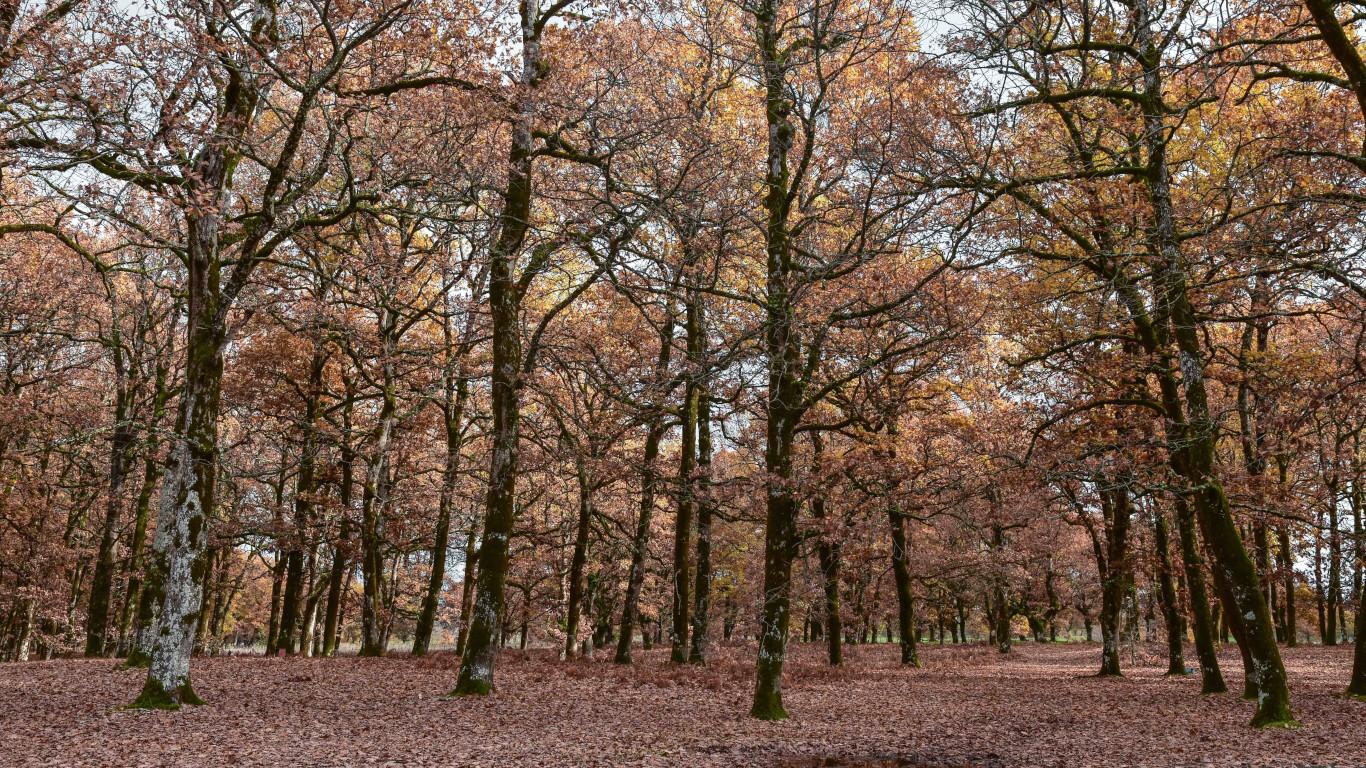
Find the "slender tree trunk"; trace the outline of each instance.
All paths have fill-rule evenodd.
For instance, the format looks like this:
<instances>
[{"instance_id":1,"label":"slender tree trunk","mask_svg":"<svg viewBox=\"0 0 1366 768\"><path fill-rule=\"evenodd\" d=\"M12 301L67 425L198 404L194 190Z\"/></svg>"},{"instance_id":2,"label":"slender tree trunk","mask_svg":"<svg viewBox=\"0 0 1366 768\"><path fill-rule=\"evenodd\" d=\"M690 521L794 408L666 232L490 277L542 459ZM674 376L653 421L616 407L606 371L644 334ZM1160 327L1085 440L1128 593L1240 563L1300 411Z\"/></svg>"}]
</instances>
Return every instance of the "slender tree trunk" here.
<instances>
[{"instance_id":1,"label":"slender tree trunk","mask_svg":"<svg viewBox=\"0 0 1366 768\"><path fill-rule=\"evenodd\" d=\"M698 664L706 663L712 576L711 556L713 503L710 497L710 477L712 457L710 395L708 387L704 383L699 385L697 399L697 439L698 467L694 498L697 520L697 538L693 611L689 661ZM698 346L702 344L701 334L702 312L700 294L695 300L698 304ZM703 355L699 350L699 364Z\"/></svg>"},{"instance_id":2,"label":"slender tree trunk","mask_svg":"<svg viewBox=\"0 0 1366 768\"><path fill-rule=\"evenodd\" d=\"M477 592L455 694L482 695L492 692L496 650L504 606L510 538L516 521L515 497L520 417L520 370L522 366L520 315L521 295L514 271L531 219L533 152L532 130L536 111L536 88L546 69L540 46L539 4L533 0L521 4L522 57L521 92L513 123L507 163L508 174L497 236L489 252L489 293L492 357L491 386L492 414L490 464L483 542L479 549Z\"/></svg>"},{"instance_id":3,"label":"slender tree trunk","mask_svg":"<svg viewBox=\"0 0 1366 768\"><path fill-rule=\"evenodd\" d=\"M460 611L460 625L456 651L459 656L464 654L470 626L475 580L475 569L478 556L477 550L478 536L478 522L472 517L466 540Z\"/></svg>"},{"instance_id":4,"label":"slender tree trunk","mask_svg":"<svg viewBox=\"0 0 1366 768\"><path fill-rule=\"evenodd\" d=\"M323 375L327 358L325 349L321 343L314 340L303 418L303 439L296 480L294 504L294 530L288 535L286 578L276 646L291 656L298 650L295 641L300 619L304 589L304 547L309 535L316 482L316 464L318 445L318 422L323 391Z\"/></svg>"},{"instance_id":5,"label":"slender tree trunk","mask_svg":"<svg viewBox=\"0 0 1366 768\"><path fill-rule=\"evenodd\" d=\"M697 407L699 392L694 373L690 373L686 383L682 415L682 430L678 479L679 492L675 522L672 577L673 589L673 608L670 638L671 646L671 662L686 663L688 654L689 614L690 610L690 562L691 538L695 508L694 487L694 473L696 461ZM695 309L690 306L687 310L687 326L694 325Z\"/></svg>"},{"instance_id":6,"label":"slender tree trunk","mask_svg":"<svg viewBox=\"0 0 1366 768\"><path fill-rule=\"evenodd\" d=\"M428 652L441 594L445 586L445 568L449 545L450 526L455 489L458 478L462 438L462 425L468 393L468 384L462 369L448 376L445 388L446 392L443 408L446 442L446 457L433 547L431 551L431 570L429 582L415 630L412 654L421 656ZM449 330L446 343L450 349Z\"/></svg>"},{"instance_id":7,"label":"slender tree trunk","mask_svg":"<svg viewBox=\"0 0 1366 768\"><path fill-rule=\"evenodd\" d=\"M655 488L657 481L656 463L664 431L662 417L657 415L652 420L648 428L644 445L641 469L641 490L639 514L632 542L631 560L614 662L620 664L631 664L631 648L636 624L641 623L642 638L648 646L648 630L639 620L639 600L644 580L651 522L655 504ZM661 353L661 357L668 358L666 351ZM667 351L667 341L664 346Z\"/></svg>"},{"instance_id":8,"label":"slender tree trunk","mask_svg":"<svg viewBox=\"0 0 1366 768\"><path fill-rule=\"evenodd\" d=\"M636 624L640 623L643 643L648 650L650 643L648 630L640 620L639 601L644 582L650 533L654 510L658 477L657 464L660 444L665 432L663 412L657 404L647 427L641 466L641 490L638 519L632 542L631 559L614 662L620 664L631 664L631 647ZM662 382L666 379L671 358L675 325L673 307L666 307L665 319L660 334L660 346L655 365L655 379Z\"/></svg>"},{"instance_id":9,"label":"slender tree trunk","mask_svg":"<svg viewBox=\"0 0 1366 768\"><path fill-rule=\"evenodd\" d=\"M898 607L898 632L901 655L901 663L906 666L919 667L920 663L917 652L912 583L910 568L909 539L906 529L906 517L897 505L891 505L888 509L892 545L891 556Z\"/></svg>"},{"instance_id":10,"label":"slender tree trunk","mask_svg":"<svg viewBox=\"0 0 1366 768\"><path fill-rule=\"evenodd\" d=\"M1342 550L1339 526L1339 516L1337 507L1338 495L1334 492L1328 510L1328 573L1326 597L1326 629L1323 640L1325 646L1336 646L1339 641L1339 605L1342 594L1341 571Z\"/></svg>"},{"instance_id":11,"label":"slender tree trunk","mask_svg":"<svg viewBox=\"0 0 1366 768\"><path fill-rule=\"evenodd\" d=\"M1279 561L1284 577L1284 584L1282 590L1283 621L1285 642L1288 647L1296 647L1298 643L1298 633L1296 609L1296 586L1293 554L1288 522L1276 527L1279 547Z\"/></svg>"},{"instance_id":12,"label":"slender tree trunk","mask_svg":"<svg viewBox=\"0 0 1366 768\"><path fill-rule=\"evenodd\" d=\"M829 666L841 666L843 662L842 649L844 627L841 616L840 593L841 569L841 546L839 542L822 539L817 545L818 558L821 571L824 597L824 614L822 630L827 644L827 655ZM825 500L821 497L812 501L813 515L820 518L824 515Z\"/></svg>"},{"instance_id":13,"label":"slender tree trunk","mask_svg":"<svg viewBox=\"0 0 1366 768\"><path fill-rule=\"evenodd\" d=\"M577 648L579 624L585 597L585 587L584 582L590 526L593 512L592 485L585 464L585 457L577 456L578 499L579 503L574 545L570 565L564 658L568 659L574 656Z\"/></svg>"},{"instance_id":14,"label":"slender tree trunk","mask_svg":"<svg viewBox=\"0 0 1366 768\"><path fill-rule=\"evenodd\" d=\"M1247 620L1247 646L1256 670L1260 694L1253 724L1260 727L1293 722L1285 671L1274 636L1269 609L1260 588L1258 575L1239 535L1214 465L1219 429L1211 415L1205 390L1199 322L1187 294L1187 277L1180 248L1171 194L1166 152L1169 139L1163 107L1162 56L1152 31L1147 0L1136 0L1135 27L1144 67L1144 141L1148 154L1145 181L1154 216L1153 244L1160 261L1156 270L1179 359L1187 420L1184 445L1173 446L1179 467L1191 489L1195 512L1207 545L1216 556L1216 566L1228 580L1238 615L1252 617Z\"/></svg>"},{"instance_id":15,"label":"slender tree trunk","mask_svg":"<svg viewBox=\"0 0 1366 768\"><path fill-rule=\"evenodd\" d=\"M101 535L95 568L93 572L87 611L85 657L105 656L110 645L108 637L108 622L115 568L114 551L122 508L123 484L128 473L127 464L133 441L132 425L128 417L130 395L122 348L113 350L115 374L115 388L114 429L111 440L109 477L105 516L101 526Z\"/></svg>"},{"instance_id":16,"label":"slender tree trunk","mask_svg":"<svg viewBox=\"0 0 1366 768\"><path fill-rule=\"evenodd\" d=\"M133 634L136 630L133 620L141 600L147 532L153 495L161 474L156 455L158 442L155 437L156 426L153 422L144 460L142 487L139 492L134 515L134 526L122 606L120 610L118 625L118 652L129 657L127 665L132 667L145 666L150 658L136 650Z\"/></svg>"},{"instance_id":17,"label":"slender tree trunk","mask_svg":"<svg viewBox=\"0 0 1366 768\"><path fill-rule=\"evenodd\" d=\"M1180 603L1175 586L1174 572L1170 553L1169 536L1166 519L1161 510L1153 506L1154 543L1158 564L1158 578L1168 646L1168 675L1186 675L1183 651L1183 643L1185 632L1185 624L1182 616Z\"/></svg>"},{"instance_id":18,"label":"slender tree trunk","mask_svg":"<svg viewBox=\"0 0 1366 768\"><path fill-rule=\"evenodd\" d=\"M340 519L337 537L333 547L327 594L322 642L322 656L334 656L337 650L344 593L343 585L349 583L351 524L350 520L354 481L355 452L351 445L351 409L352 393L350 383L347 379L346 403L342 415L343 431L340 448L341 480L339 490Z\"/></svg>"},{"instance_id":19,"label":"slender tree trunk","mask_svg":"<svg viewBox=\"0 0 1366 768\"><path fill-rule=\"evenodd\" d=\"M1011 613L1007 590L1007 584L1004 574L998 573L992 577L992 586L988 601L987 619L991 633L991 640L1001 654L1007 654L1011 651L1012 640L1010 628ZM1004 550L1005 542L1005 532L1000 524L992 524L991 548L999 557ZM989 490L993 505L999 505L999 491L994 488Z\"/></svg>"}]
</instances>

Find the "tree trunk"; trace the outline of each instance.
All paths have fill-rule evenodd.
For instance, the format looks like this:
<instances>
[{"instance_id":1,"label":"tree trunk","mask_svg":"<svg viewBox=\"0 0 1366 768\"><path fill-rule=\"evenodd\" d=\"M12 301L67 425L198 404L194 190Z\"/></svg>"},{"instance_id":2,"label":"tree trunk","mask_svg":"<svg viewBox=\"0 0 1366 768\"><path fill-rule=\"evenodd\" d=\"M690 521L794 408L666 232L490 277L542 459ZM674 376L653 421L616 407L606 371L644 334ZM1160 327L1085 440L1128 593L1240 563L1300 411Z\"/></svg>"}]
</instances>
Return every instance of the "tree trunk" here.
<instances>
[{"instance_id":1,"label":"tree trunk","mask_svg":"<svg viewBox=\"0 0 1366 768\"><path fill-rule=\"evenodd\" d=\"M349 572L352 566L349 557L351 530L350 518L354 483L354 471L355 453L350 441L351 429L351 386L347 380L346 403L342 415L343 431L340 448L341 479L339 491L340 520L337 539L334 543L326 604L322 642L322 656L334 656L337 650L342 608L344 596L343 585L349 583Z\"/></svg>"},{"instance_id":2,"label":"tree trunk","mask_svg":"<svg viewBox=\"0 0 1366 768\"><path fill-rule=\"evenodd\" d=\"M651 415L645 438L641 467L641 491L637 523L632 542L631 559L614 662L620 664L631 664L631 647L636 624L641 623L642 642L649 649L648 629L639 620L639 601L644 582L651 526L654 511L658 473L657 463L660 444L665 433L664 416L657 402L655 412ZM672 351L675 323L672 307L666 307L665 318L660 334L660 346L655 365L655 379L662 382L667 377Z\"/></svg>"},{"instance_id":3,"label":"tree trunk","mask_svg":"<svg viewBox=\"0 0 1366 768\"><path fill-rule=\"evenodd\" d=\"M679 495L675 522L672 577L673 595L672 623L670 636L671 648L671 663L683 663L687 662L690 606L690 560L691 536L695 506L693 487L696 462L697 408L699 393L695 375L690 373L686 383L682 413L682 429L678 478ZM695 307L687 308L687 324L690 328L695 322Z\"/></svg>"},{"instance_id":4,"label":"tree trunk","mask_svg":"<svg viewBox=\"0 0 1366 768\"><path fill-rule=\"evenodd\" d=\"M462 437L462 425L468 393L468 384L462 369L447 375L443 408L446 443L446 457L436 526L431 556L431 569L429 581L415 629L412 655L422 656L428 652L435 622L435 616L445 584L445 568L449 545L449 537L454 493L458 478ZM450 348L449 329L445 345Z\"/></svg>"},{"instance_id":5,"label":"tree trunk","mask_svg":"<svg viewBox=\"0 0 1366 768\"><path fill-rule=\"evenodd\" d=\"M888 510L892 545L891 556L898 607L898 631L902 665L916 667L920 666L917 650L913 600L912 579L910 571L908 535L905 528L906 517L897 506L891 505Z\"/></svg>"},{"instance_id":6,"label":"tree trunk","mask_svg":"<svg viewBox=\"0 0 1366 768\"><path fill-rule=\"evenodd\" d=\"M142 486L137 500L124 595L118 623L118 653L129 657L127 665L132 667L145 666L149 659L137 650L134 635L137 629L133 621L143 594L142 586L147 534L152 498L162 472L156 456L158 443L155 436L156 428L154 421L151 425L147 454L144 458L144 470Z\"/></svg>"},{"instance_id":7,"label":"tree trunk","mask_svg":"<svg viewBox=\"0 0 1366 768\"><path fill-rule=\"evenodd\" d=\"M1157 257L1156 274L1178 354L1185 405L1185 424L1179 425L1185 439L1180 444L1168 446L1178 471L1186 480L1199 526L1220 570L1229 583L1239 616L1249 616L1247 646L1255 667L1261 694L1252 723L1259 727L1293 722L1285 673L1271 623L1269 609L1260 589L1259 577L1239 535L1214 464L1220 427L1209 412L1198 318L1187 293L1188 280L1179 244L1166 157L1168 134L1162 100L1161 54L1151 28L1147 0L1139 0L1135 6L1135 27L1144 67L1144 141L1148 154L1144 179L1154 216L1152 242ZM1169 423L1182 413L1168 408ZM1175 393L1164 391L1165 403Z\"/></svg>"},{"instance_id":8,"label":"tree trunk","mask_svg":"<svg viewBox=\"0 0 1366 768\"><path fill-rule=\"evenodd\" d=\"M1176 592L1174 575L1170 552L1169 537L1166 519L1161 510L1153 506L1154 543L1158 564L1158 577L1168 648L1168 675L1186 675L1183 651L1183 643L1185 632L1185 625L1181 612L1180 602Z\"/></svg>"},{"instance_id":9,"label":"tree trunk","mask_svg":"<svg viewBox=\"0 0 1366 768\"><path fill-rule=\"evenodd\" d=\"M578 644L578 634L580 619L585 598L585 587L584 582L589 534L593 508L591 485L592 481L588 476L584 456L577 456L578 512L574 543L570 566L564 657L568 659L574 657Z\"/></svg>"},{"instance_id":10,"label":"tree trunk","mask_svg":"<svg viewBox=\"0 0 1366 768\"><path fill-rule=\"evenodd\" d=\"M111 440L109 478L104 519L101 526L101 534L95 568L92 577L87 611L85 657L96 657L105 655L110 645L108 641L108 621L115 567L114 554L119 519L122 509L122 496L124 481L128 473L127 464L133 441L132 425L128 417L130 394L124 362L124 355L116 336L114 349L115 389L114 428Z\"/></svg>"},{"instance_id":11,"label":"tree trunk","mask_svg":"<svg viewBox=\"0 0 1366 768\"><path fill-rule=\"evenodd\" d=\"M1358 599L1355 623L1354 659L1351 678L1347 690L1347 694L1366 701L1366 590L1362 590L1358 595Z\"/></svg>"},{"instance_id":12,"label":"tree trunk","mask_svg":"<svg viewBox=\"0 0 1366 768\"><path fill-rule=\"evenodd\" d=\"M276 646L291 656L301 649L295 644L296 632L299 628L304 590L304 547L309 538L314 494L316 490L316 464L318 448L318 422L323 391L323 375L327 357L322 343L314 341L303 418L303 439L296 480L294 504L294 529L287 539L287 572Z\"/></svg>"},{"instance_id":13,"label":"tree trunk","mask_svg":"<svg viewBox=\"0 0 1366 768\"><path fill-rule=\"evenodd\" d=\"M1120 635L1119 620L1123 601L1130 591L1131 579L1128 536L1131 518L1130 492L1126 486L1121 485L1111 488L1098 488L1104 517L1104 557L1100 559L1102 592L1100 623L1102 638L1102 661L1099 676L1121 676L1119 645ZM1109 482L1122 482L1119 478L1098 480L1098 485Z\"/></svg>"},{"instance_id":14,"label":"tree trunk","mask_svg":"<svg viewBox=\"0 0 1366 768\"><path fill-rule=\"evenodd\" d=\"M799 508L792 490L793 471L792 458L795 429L802 414L804 394L800 377L801 358L789 281L794 271L789 244L790 176L788 162L794 136L786 79L787 55L782 47L778 0L760 0L753 12L761 58L767 125L767 161L765 165L765 211L766 291L765 346L768 373L766 409L766 502L764 575L755 691L750 715L765 720L787 719L780 692L790 618L791 571L798 549L797 517Z\"/></svg>"},{"instance_id":15,"label":"tree trunk","mask_svg":"<svg viewBox=\"0 0 1366 768\"><path fill-rule=\"evenodd\" d=\"M190 683L189 670L205 578L208 513L214 509L217 460L217 423L223 366L222 353L226 337L225 318L218 305L217 212L209 212L191 219L187 261L190 265L188 319L185 372L180 395L180 407L163 486L155 537L144 588L154 612L144 623L150 660L146 683L134 706L153 708L171 708L200 701ZM198 161L205 177L218 176L217 188L221 190L223 154L206 151Z\"/></svg>"},{"instance_id":16,"label":"tree trunk","mask_svg":"<svg viewBox=\"0 0 1366 768\"><path fill-rule=\"evenodd\" d=\"M648 629L639 621L639 600L644 580L651 522L655 504L655 488L657 481L656 465L660 443L664 433L662 417L656 415L649 425L644 445L641 469L641 493L638 519L632 542L631 560L614 662L620 664L630 664L632 660L631 649L636 624L640 623L643 640L648 644Z\"/></svg>"},{"instance_id":17,"label":"tree trunk","mask_svg":"<svg viewBox=\"0 0 1366 768\"><path fill-rule=\"evenodd\" d=\"M1342 557L1341 536L1339 528L1338 497L1335 492L1331 497L1328 512L1328 575L1326 593L1326 628L1322 643L1327 646L1336 646L1339 641L1339 606L1342 591L1341 574L1341 561Z\"/></svg>"},{"instance_id":18,"label":"tree trunk","mask_svg":"<svg viewBox=\"0 0 1366 768\"><path fill-rule=\"evenodd\" d=\"M708 640L708 630L712 575L711 556L713 503L709 494L712 451L710 423L711 414L708 388L704 384L698 386L697 407L697 434L698 470L694 498L696 512L697 534L694 595L689 661L698 664L705 663ZM694 300L698 302L699 327L702 310L699 296Z\"/></svg>"},{"instance_id":19,"label":"tree trunk","mask_svg":"<svg viewBox=\"0 0 1366 768\"><path fill-rule=\"evenodd\" d=\"M492 348L490 458L483 541L479 549L477 591L455 695L486 695L492 691L496 653L505 599L509 546L516 519L516 486L520 417L520 371L522 364L520 313L521 297L514 271L531 219L533 152L533 127L536 110L536 88L546 69L541 52L539 6L537 2L525 2L520 5L522 42L522 73L507 162L508 173L497 236L489 252L490 343Z\"/></svg>"},{"instance_id":20,"label":"tree trunk","mask_svg":"<svg viewBox=\"0 0 1366 768\"><path fill-rule=\"evenodd\" d=\"M840 597L841 547L839 543L822 539L817 546L818 556L822 577L824 600L824 611L823 630L827 644L827 654L829 666L842 666L842 656L843 626L841 615ZM813 509L824 508L824 499L816 499L812 501ZM824 515L822 510L816 516Z\"/></svg>"},{"instance_id":21,"label":"tree trunk","mask_svg":"<svg viewBox=\"0 0 1366 768\"><path fill-rule=\"evenodd\" d=\"M477 550L478 536L478 524L472 515L466 541L460 610L460 625L456 651L457 655L464 655L471 622L472 604L475 581L475 569L478 556Z\"/></svg>"}]
</instances>

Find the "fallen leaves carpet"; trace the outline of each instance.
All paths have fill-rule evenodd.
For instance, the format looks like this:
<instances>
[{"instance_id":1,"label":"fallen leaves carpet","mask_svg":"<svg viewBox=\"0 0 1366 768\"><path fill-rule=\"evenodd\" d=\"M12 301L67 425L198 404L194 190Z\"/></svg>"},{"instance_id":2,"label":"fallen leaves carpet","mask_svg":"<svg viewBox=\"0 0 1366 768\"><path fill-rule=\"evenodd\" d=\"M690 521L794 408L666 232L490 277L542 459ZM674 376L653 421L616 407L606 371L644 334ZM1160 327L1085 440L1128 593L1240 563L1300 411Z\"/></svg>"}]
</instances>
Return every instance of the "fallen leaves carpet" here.
<instances>
[{"instance_id":1,"label":"fallen leaves carpet","mask_svg":"<svg viewBox=\"0 0 1366 768\"><path fill-rule=\"evenodd\" d=\"M635 668L617 667L605 654L595 660L557 661L550 652L506 652L499 659L496 694L483 698L444 698L455 682L459 660L454 656L322 659L230 657L194 660L194 686L209 704L172 713L125 710L142 685L140 671L115 671L111 660L61 660L0 665L0 766L346 767L351 766L764 766L772 768L1004 768L1016 766L1366 766L1366 704L1341 697L1351 662L1351 648L1286 650L1298 729L1258 731L1247 726L1253 705L1235 695L1201 696L1196 678L1167 678L1158 648L1144 649L1121 679L1094 678L1098 646L1021 644L1006 658L985 647L924 647L924 669L901 669L893 645L852 646L844 669L827 668L817 645L795 645L790 658L784 698L792 719L776 724L747 718L754 648L741 645L719 648L707 668L669 666L662 652L638 653ZM1230 686L1241 684L1241 668L1234 651L1222 659Z\"/></svg>"}]
</instances>

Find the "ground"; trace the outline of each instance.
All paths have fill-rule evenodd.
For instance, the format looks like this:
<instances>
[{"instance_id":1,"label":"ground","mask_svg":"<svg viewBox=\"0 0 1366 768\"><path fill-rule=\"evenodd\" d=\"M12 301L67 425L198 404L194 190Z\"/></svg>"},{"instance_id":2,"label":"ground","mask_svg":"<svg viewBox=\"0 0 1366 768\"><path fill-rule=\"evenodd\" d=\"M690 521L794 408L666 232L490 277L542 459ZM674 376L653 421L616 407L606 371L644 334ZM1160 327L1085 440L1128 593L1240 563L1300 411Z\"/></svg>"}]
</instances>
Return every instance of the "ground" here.
<instances>
[{"instance_id":1,"label":"ground","mask_svg":"<svg viewBox=\"0 0 1366 768\"><path fill-rule=\"evenodd\" d=\"M925 669L900 669L894 645L848 648L846 669L827 669L816 646L796 646L789 661L785 701L793 719L773 724L747 718L754 649L742 646L722 648L708 668L671 668L659 651L638 655L638 667L620 669L607 658L563 663L546 652L506 653L500 658L496 694L482 698L445 699L457 678L455 656L313 659L238 657L195 660L194 686L209 704L176 712L126 710L142 685L140 671L115 671L112 661L64 660L0 665L0 766L452 766L765 766L785 768L828 766L944 768L1027 766L1366 766L1366 704L1340 697L1350 665L1350 648L1305 648L1286 651L1299 729L1258 731L1247 726L1253 706L1235 695L1200 696L1198 680L1163 677L1165 662L1156 647L1125 656L1125 679L1091 678L1099 660L1097 645L1023 645L1006 658L983 646L924 648ZM1236 653L1223 659L1231 685L1241 680Z\"/></svg>"}]
</instances>

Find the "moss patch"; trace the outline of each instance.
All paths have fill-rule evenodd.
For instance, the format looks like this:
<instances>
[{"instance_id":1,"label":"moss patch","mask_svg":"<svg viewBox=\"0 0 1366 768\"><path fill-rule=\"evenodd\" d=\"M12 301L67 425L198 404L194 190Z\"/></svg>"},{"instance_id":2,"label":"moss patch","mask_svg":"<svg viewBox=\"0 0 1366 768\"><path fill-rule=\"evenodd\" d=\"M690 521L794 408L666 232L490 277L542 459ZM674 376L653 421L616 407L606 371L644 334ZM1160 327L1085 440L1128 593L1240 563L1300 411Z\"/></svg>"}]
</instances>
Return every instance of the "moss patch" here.
<instances>
[{"instance_id":1,"label":"moss patch","mask_svg":"<svg viewBox=\"0 0 1366 768\"><path fill-rule=\"evenodd\" d=\"M132 704L128 705L127 709L144 709L174 711L179 710L182 705L200 706L206 703L193 689L188 680L177 689L174 696L155 680L149 677L145 683L142 691Z\"/></svg>"}]
</instances>

